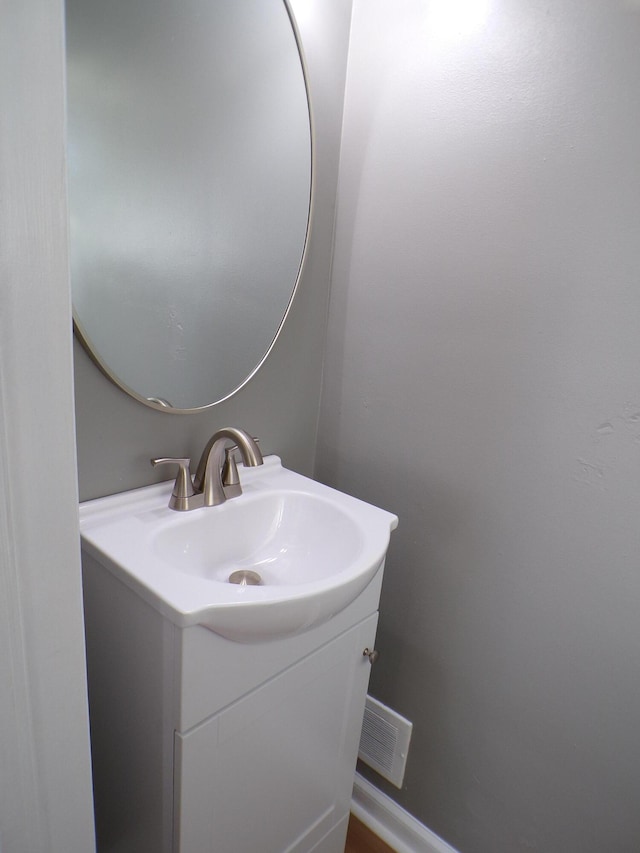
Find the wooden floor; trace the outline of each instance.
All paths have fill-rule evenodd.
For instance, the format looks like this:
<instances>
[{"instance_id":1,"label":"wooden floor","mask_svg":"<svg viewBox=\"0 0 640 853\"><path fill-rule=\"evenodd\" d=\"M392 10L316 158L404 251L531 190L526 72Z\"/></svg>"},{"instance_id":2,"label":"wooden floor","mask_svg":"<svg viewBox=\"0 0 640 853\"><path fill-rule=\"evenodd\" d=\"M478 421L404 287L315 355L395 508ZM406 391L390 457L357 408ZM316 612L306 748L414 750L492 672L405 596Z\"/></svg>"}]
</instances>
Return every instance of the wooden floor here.
<instances>
[{"instance_id":1,"label":"wooden floor","mask_svg":"<svg viewBox=\"0 0 640 853\"><path fill-rule=\"evenodd\" d=\"M345 853L395 853L392 849L373 833L355 817L351 814L345 850Z\"/></svg>"}]
</instances>

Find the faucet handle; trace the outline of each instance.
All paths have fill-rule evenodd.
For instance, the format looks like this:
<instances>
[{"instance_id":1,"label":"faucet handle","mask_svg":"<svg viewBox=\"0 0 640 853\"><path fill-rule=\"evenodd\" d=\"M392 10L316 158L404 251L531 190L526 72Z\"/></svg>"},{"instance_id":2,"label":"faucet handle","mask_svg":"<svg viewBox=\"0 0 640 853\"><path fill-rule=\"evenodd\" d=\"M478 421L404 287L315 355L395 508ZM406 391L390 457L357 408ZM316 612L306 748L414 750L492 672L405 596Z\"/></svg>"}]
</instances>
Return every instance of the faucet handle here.
<instances>
[{"instance_id":1,"label":"faucet handle","mask_svg":"<svg viewBox=\"0 0 640 853\"><path fill-rule=\"evenodd\" d=\"M239 444L230 444L225 449L225 459L224 463L225 469L236 462L234 454L240 450ZM254 435L252 438L256 445L260 445L260 439ZM260 449L258 446L258 452ZM237 464L236 469L237 471Z\"/></svg>"},{"instance_id":2,"label":"faucet handle","mask_svg":"<svg viewBox=\"0 0 640 853\"><path fill-rule=\"evenodd\" d=\"M239 496L242 492L236 460L234 453L239 449L237 445L233 445L225 448L225 459L221 475L224 492L227 499Z\"/></svg>"},{"instance_id":3,"label":"faucet handle","mask_svg":"<svg viewBox=\"0 0 640 853\"><path fill-rule=\"evenodd\" d=\"M227 499L239 496L242 492L235 453L241 448L236 444L225 447L225 457L221 475L222 483L225 495ZM256 437L252 437L257 446L260 440Z\"/></svg>"},{"instance_id":4,"label":"faucet handle","mask_svg":"<svg viewBox=\"0 0 640 853\"><path fill-rule=\"evenodd\" d=\"M154 467L164 464L175 464L179 466L178 472L169 504L170 508L178 510L186 510L192 508L190 504L190 500L195 494L190 471L190 458L175 458L163 457L149 460Z\"/></svg>"}]
</instances>

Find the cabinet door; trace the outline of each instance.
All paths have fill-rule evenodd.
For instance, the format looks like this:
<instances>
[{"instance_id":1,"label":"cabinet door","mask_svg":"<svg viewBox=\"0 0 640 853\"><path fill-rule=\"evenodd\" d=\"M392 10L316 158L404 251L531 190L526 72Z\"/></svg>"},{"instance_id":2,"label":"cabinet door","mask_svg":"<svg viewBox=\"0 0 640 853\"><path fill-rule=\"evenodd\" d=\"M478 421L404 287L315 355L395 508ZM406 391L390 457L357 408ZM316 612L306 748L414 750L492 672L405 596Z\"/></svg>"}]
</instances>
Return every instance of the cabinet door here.
<instances>
[{"instance_id":1,"label":"cabinet door","mask_svg":"<svg viewBox=\"0 0 640 853\"><path fill-rule=\"evenodd\" d=\"M377 620L377 613L186 733L176 733L175 768L176 810L176 850L180 853L234 853L254 851L266 853L306 853L348 813L370 666L362 650L373 645Z\"/></svg>"}]
</instances>

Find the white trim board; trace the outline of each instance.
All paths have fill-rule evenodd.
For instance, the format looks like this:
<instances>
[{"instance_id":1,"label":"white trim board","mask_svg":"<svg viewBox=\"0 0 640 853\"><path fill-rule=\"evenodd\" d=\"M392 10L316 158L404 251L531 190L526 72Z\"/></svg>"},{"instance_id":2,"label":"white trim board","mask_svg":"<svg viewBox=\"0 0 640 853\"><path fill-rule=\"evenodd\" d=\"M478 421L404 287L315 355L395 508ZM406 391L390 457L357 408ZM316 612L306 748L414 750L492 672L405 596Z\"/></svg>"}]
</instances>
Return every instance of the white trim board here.
<instances>
[{"instance_id":1,"label":"white trim board","mask_svg":"<svg viewBox=\"0 0 640 853\"><path fill-rule=\"evenodd\" d=\"M4 853L93 853L95 849L79 545L67 216L65 178L64 3L60 0L0 0L0 99L3 119L0 134L0 272L2 281L0 325L0 840Z\"/></svg>"},{"instance_id":2,"label":"white trim board","mask_svg":"<svg viewBox=\"0 0 640 853\"><path fill-rule=\"evenodd\" d=\"M457 853L457 851L360 775L356 772L351 808L352 814L398 853Z\"/></svg>"}]
</instances>

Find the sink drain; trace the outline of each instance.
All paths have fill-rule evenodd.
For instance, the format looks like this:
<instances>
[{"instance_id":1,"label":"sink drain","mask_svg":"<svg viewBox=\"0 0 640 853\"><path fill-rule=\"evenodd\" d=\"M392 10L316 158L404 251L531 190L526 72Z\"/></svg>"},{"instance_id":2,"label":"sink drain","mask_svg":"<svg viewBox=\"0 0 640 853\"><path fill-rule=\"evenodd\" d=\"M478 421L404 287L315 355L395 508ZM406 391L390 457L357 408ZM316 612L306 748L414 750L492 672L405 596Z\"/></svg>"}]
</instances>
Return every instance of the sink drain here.
<instances>
[{"instance_id":1,"label":"sink drain","mask_svg":"<svg viewBox=\"0 0 640 853\"><path fill-rule=\"evenodd\" d=\"M227 580L231 583L241 585L262 585L262 578L258 573L250 570L239 570L233 572Z\"/></svg>"}]
</instances>

